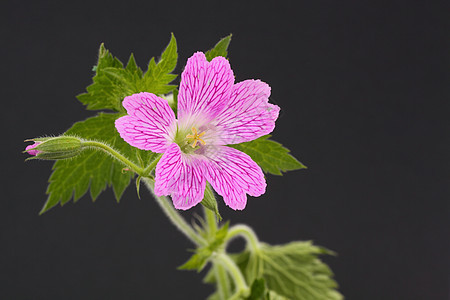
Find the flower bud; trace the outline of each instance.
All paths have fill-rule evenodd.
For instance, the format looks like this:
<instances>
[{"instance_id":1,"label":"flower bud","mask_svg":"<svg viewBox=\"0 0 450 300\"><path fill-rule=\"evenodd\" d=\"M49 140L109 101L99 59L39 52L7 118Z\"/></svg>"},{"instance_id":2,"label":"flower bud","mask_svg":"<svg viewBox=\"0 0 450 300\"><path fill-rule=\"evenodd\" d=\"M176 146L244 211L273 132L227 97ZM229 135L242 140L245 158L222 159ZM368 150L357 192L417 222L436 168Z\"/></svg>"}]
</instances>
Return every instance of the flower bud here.
<instances>
[{"instance_id":1,"label":"flower bud","mask_svg":"<svg viewBox=\"0 0 450 300\"><path fill-rule=\"evenodd\" d=\"M25 151L29 154L35 156L39 153L39 151L34 149L35 147L41 143L41 142L36 141L35 143L26 147Z\"/></svg>"},{"instance_id":2,"label":"flower bud","mask_svg":"<svg viewBox=\"0 0 450 300\"><path fill-rule=\"evenodd\" d=\"M79 138L68 136L60 136L56 137L39 138L28 140L26 141L34 141L35 143L26 147L25 152L29 153L29 154L34 156L27 159L32 159L55 160L64 159L73 157L81 153L82 149L82 142Z\"/></svg>"}]
</instances>

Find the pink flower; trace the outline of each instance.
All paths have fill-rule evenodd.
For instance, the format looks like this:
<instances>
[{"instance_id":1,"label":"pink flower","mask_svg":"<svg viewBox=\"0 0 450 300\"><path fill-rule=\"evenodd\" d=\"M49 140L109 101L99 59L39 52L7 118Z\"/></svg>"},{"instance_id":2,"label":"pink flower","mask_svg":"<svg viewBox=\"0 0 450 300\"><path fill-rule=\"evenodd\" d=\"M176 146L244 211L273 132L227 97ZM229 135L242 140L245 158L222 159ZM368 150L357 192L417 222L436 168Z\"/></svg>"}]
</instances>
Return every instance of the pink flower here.
<instances>
[{"instance_id":1,"label":"pink flower","mask_svg":"<svg viewBox=\"0 0 450 300\"><path fill-rule=\"evenodd\" d=\"M33 150L34 148L40 144L42 143L40 142L34 142L34 144L30 145L27 146L25 150L28 154L35 156L39 154L40 152L41 151L35 150Z\"/></svg>"},{"instance_id":2,"label":"pink flower","mask_svg":"<svg viewBox=\"0 0 450 300\"><path fill-rule=\"evenodd\" d=\"M163 154L155 169L155 192L158 196L170 195L176 209L189 209L202 201L207 180L230 208L242 210L246 207L247 195L259 196L265 192L266 184L262 170L248 155L226 145L250 141L269 133L274 129L279 110L278 106L268 103L270 88L267 84L259 80L247 80L234 84L234 76L228 61L222 57L216 57L209 63L202 52L196 52L188 61L181 78L178 97L178 120L166 100L150 93L139 93L124 98L123 105L129 114L118 119L115 124L122 138L131 145L138 148Z\"/></svg>"}]
</instances>

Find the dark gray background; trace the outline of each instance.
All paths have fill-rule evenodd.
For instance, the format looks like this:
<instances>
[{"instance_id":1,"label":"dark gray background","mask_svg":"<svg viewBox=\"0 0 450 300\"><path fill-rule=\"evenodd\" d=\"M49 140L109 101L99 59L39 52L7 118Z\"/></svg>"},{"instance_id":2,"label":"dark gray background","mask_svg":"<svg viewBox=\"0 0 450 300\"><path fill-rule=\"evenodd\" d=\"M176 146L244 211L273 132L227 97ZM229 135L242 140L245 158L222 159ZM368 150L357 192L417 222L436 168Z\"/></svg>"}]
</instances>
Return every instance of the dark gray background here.
<instances>
[{"instance_id":1,"label":"dark gray background","mask_svg":"<svg viewBox=\"0 0 450 300\"><path fill-rule=\"evenodd\" d=\"M343 294L349 299L444 299L448 298L449 258L449 113L448 3L431 1L298 1L295 5L280 1L269 2L229 1L200 3L152 1L117 3L105 1L83 3L32 1L4 1L1 9L2 109L2 198L0 205L0 299L203 299L213 290L200 282L202 274L174 270L190 256L186 249L192 246L168 221L147 193L139 201L132 186L117 205L109 189L94 203L87 197L37 216L46 198L45 192L52 162L24 162L24 138L62 133L74 122L91 116L75 98L90 83L98 47L101 42L124 62L133 51L141 67L153 56L158 56L169 40L171 31L177 37L179 49L178 74L192 52L209 49L220 37L234 33L229 56L237 81L258 77L272 85L272 101L283 109L273 136L287 147L310 169L289 173L282 177L268 176L268 192L260 198L250 199L244 212L233 212L220 201L221 214L233 223L244 222L253 226L262 240L271 243L284 243L295 239L312 240L337 252L339 256L325 259L335 272Z\"/></svg>"}]
</instances>

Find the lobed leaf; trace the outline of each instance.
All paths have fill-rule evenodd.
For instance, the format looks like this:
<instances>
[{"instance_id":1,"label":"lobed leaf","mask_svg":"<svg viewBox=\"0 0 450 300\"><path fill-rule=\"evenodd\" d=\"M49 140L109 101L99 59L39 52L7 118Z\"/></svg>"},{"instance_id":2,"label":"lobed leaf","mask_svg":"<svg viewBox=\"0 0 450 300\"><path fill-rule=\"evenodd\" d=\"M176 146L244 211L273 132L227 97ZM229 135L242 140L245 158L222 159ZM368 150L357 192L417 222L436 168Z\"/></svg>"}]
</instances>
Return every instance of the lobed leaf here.
<instances>
[{"instance_id":1,"label":"lobed leaf","mask_svg":"<svg viewBox=\"0 0 450 300\"><path fill-rule=\"evenodd\" d=\"M86 109L91 110L110 109L116 111L120 111L121 98L125 92L119 80L116 78L109 76L105 70L112 69L123 69L123 64L106 49L103 43L100 46L97 65L93 68L96 72L93 78L93 83L87 87L87 93L84 93L77 96L78 100L87 106Z\"/></svg>"},{"instance_id":2,"label":"lobed leaf","mask_svg":"<svg viewBox=\"0 0 450 300\"><path fill-rule=\"evenodd\" d=\"M161 94L172 91L176 87L168 84L176 78L176 74L170 74L175 68L177 61L177 47L175 38L172 33L170 42L162 54L160 60L156 63L154 58L150 59L149 67L145 75L137 65L132 53L126 67L101 44L99 49L98 62L94 68L95 74L92 84L87 87L87 92L76 97L90 110L111 110L117 113L101 113L96 116L74 124L65 134L78 136L82 138L106 142L130 159L145 167L155 158L155 154L150 151L143 151L129 145L121 139L113 122L124 113L122 102L125 97L139 92L149 92L157 94ZM118 202L126 187L130 184L131 174L123 171L124 166L105 154L100 153L94 150L86 150L73 159L57 161L54 165L47 192L49 196L41 212L42 213L59 203L64 204L73 198L75 202L90 189L91 197L94 201L106 187L111 186Z\"/></svg>"},{"instance_id":3,"label":"lobed leaf","mask_svg":"<svg viewBox=\"0 0 450 300\"><path fill-rule=\"evenodd\" d=\"M245 142L240 144L228 145L247 154L262 168L264 172L276 175L280 175L284 172L307 168L305 166L289 153L290 151L279 143L268 139L271 135L266 135L249 142Z\"/></svg>"},{"instance_id":4,"label":"lobed leaf","mask_svg":"<svg viewBox=\"0 0 450 300\"><path fill-rule=\"evenodd\" d=\"M343 299L343 296L336 290L337 284L333 278L333 274L329 267L319 259L319 255L330 254L334 254L333 252L321 247L313 245L310 241L304 242L297 241L282 245L273 246L266 244L261 244L260 248L256 251L245 250L240 253L232 255L232 258L240 268L247 282L258 282L255 288L255 294L260 295L262 287L261 279L265 281L265 290L264 297L260 297L255 299L270 299L285 300L289 299L310 300L334 300ZM215 282L211 280L212 274L207 274L206 282Z\"/></svg>"},{"instance_id":5,"label":"lobed leaf","mask_svg":"<svg viewBox=\"0 0 450 300\"><path fill-rule=\"evenodd\" d=\"M123 171L125 166L121 164L106 154L93 150L84 150L81 154L71 159L57 161L53 167L53 172L49 180L49 185L47 191L49 195L41 213L47 211L58 203L65 204L72 198L76 201L80 198L90 189L91 198L95 200L98 196L107 186L111 186L118 202L126 187L130 184L131 174ZM148 165L157 154L147 151L139 150L131 146L121 139L114 125L114 123L119 114L112 114L100 113L99 115L80 122L75 123L65 134L80 137L86 139L91 139L100 140L110 145L127 157L137 162L139 161L138 154L144 165Z\"/></svg>"},{"instance_id":6,"label":"lobed leaf","mask_svg":"<svg viewBox=\"0 0 450 300\"><path fill-rule=\"evenodd\" d=\"M272 246L263 244L260 252L258 255L262 262L263 266L263 278L265 279L268 289L281 296L292 299L307 300L324 300L343 299L342 295L336 290L337 284L333 278L333 274L329 267L318 258L318 255L325 254L332 254L332 252L323 248L314 245L310 242L292 242L284 245Z\"/></svg>"},{"instance_id":7,"label":"lobed leaf","mask_svg":"<svg viewBox=\"0 0 450 300\"><path fill-rule=\"evenodd\" d=\"M146 91L151 92L155 94L166 94L172 91L176 88L176 85L169 85L177 76L173 74L170 74L176 67L178 57L177 52L177 48L176 39L172 33L171 39L168 45L162 54L160 59L157 64L154 58L151 59L149 63L147 72L143 75L143 87Z\"/></svg>"}]
</instances>

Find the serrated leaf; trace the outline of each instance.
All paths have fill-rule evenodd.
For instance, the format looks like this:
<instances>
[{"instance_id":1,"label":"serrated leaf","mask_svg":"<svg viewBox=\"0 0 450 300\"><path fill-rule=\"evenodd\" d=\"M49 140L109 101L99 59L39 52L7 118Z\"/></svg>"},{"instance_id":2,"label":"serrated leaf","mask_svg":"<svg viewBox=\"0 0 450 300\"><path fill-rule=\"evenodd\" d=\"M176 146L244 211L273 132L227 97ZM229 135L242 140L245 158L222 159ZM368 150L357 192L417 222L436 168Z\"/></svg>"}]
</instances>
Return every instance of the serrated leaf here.
<instances>
[{"instance_id":1,"label":"serrated leaf","mask_svg":"<svg viewBox=\"0 0 450 300\"><path fill-rule=\"evenodd\" d=\"M284 147L279 143L268 139L271 135L266 135L249 142L245 142L240 144L228 145L247 154L262 168L264 172L276 175L280 175L284 172L307 168L290 154L288 149Z\"/></svg>"},{"instance_id":2,"label":"serrated leaf","mask_svg":"<svg viewBox=\"0 0 450 300\"><path fill-rule=\"evenodd\" d=\"M87 93L84 93L77 96L80 102L86 105L88 110L111 109L115 111L121 111L120 105L124 92L120 84L113 78L107 75L104 70L109 68L116 69L123 69L123 64L106 49L103 43L100 46L98 57L98 62L95 68L96 73L93 79L93 83L87 87Z\"/></svg>"},{"instance_id":3,"label":"serrated leaf","mask_svg":"<svg viewBox=\"0 0 450 300\"><path fill-rule=\"evenodd\" d=\"M291 299L308 300L321 300L343 299L342 295L336 290L337 284L332 278L333 274L329 267L317 257L321 254L330 254L332 252L320 247L315 246L310 242L292 242L288 244L277 246L263 245L258 255L264 265L263 270L263 277L266 281L268 289L273 291L277 294Z\"/></svg>"},{"instance_id":4,"label":"serrated leaf","mask_svg":"<svg viewBox=\"0 0 450 300\"><path fill-rule=\"evenodd\" d=\"M232 34L229 35L221 39L212 49L208 50L205 54L206 60L210 61L215 57L220 56L227 57L228 52L227 51L229 45L231 40Z\"/></svg>"},{"instance_id":5,"label":"serrated leaf","mask_svg":"<svg viewBox=\"0 0 450 300\"><path fill-rule=\"evenodd\" d=\"M167 84L176 78L176 74L168 74L174 70L177 60L177 48L175 38L172 33L170 42L157 64L154 59L150 60L149 68L145 75L137 65L133 54L131 54L126 67L101 44L99 51L98 64L92 69L96 72L91 85L86 88L87 92L76 97L91 110L99 110L108 109L117 112L125 112L121 104L125 96L140 92L163 93L172 91L175 87ZM64 204L72 198L76 201L90 189L90 194L94 201L107 186L112 186L117 200L119 200L123 192L130 182L131 174L123 171L124 166L105 154L92 150L86 150L75 158L64 161L57 161L54 166L47 192L49 196L41 212L42 213L59 203ZM76 124L65 133L78 136L86 139L99 140L107 143L143 168L155 159L155 154L150 151L143 151L129 145L121 139L115 127L114 122L121 114L101 114Z\"/></svg>"},{"instance_id":6,"label":"serrated leaf","mask_svg":"<svg viewBox=\"0 0 450 300\"><path fill-rule=\"evenodd\" d=\"M126 72L127 70L129 74L136 74L139 78L142 77L143 73L141 69L137 66L133 53L132 53L129 58L128 63L127 61Z\"/></svg>"},{"instance_id":7,"label":"serrated leaf","mask_svg":"<svg viewBox=\"0 0 450 300\"><path fill-rule=\"evenodd\" d=\"M86 88L87 92L77 96L80 102L86 105L88 110L101 110L106 109L118 112L123 112L124 110L121 104L125 97L140 92L148 92L156 94L165 94L173 91L177 86L168 84L178 76L170 73L175 69L177 61L177 47L174 35L172 34L169 44L161 56L161 58L157 64L153 57L150 61L147 72L143 74L142 70L137 66L133 54L131 54L126 67L101 44L99 52L98 64L95 68L96 73L93 79L93 83Z\"/></svg>"},{"instance_id":8,"label":"serrated leaf","mask_svg":"<svg viewBox=\"0 0 450 300\"><path fill-rule=\"evenodd\" d=\"M178 57L176 39L172 33L171 39L168 45L162 54L160 59L157 64L154 58L151 59L148 65L148 69L143 78L143 86L145 90L151 92L155 94L166 94L174 90L177 86L168 84L178 77L174 74L169 74L174 70L176 66Z\"/></svg>"},{"instance_id":9,"label":"serrated leaf","mask_svg":"<svg viewBox=\"0 0 450 300\"><path fill-rule=\"evenodd\" d=\"M262 244L258 251L252 251L246 250L240 253L232 255L232 258L240 268L247 282L252 282L256 279L261 278L265 280L268 293L267 299L285 300L289 299L310 300L334 300L343 299L342 295L336 290L337 284L333 278L333 274L329 267L318 258L319 255L328 254L334 255L333 251L314 245L310 242L301 242L297 241L282 245L270 246L272 245ZM254 269L255 265L258 267L256 271Z\"/></svg>"},{"instance_id":10,"label":"serrated leaf","mask_svg":"<svg viewBox=\"0 0 450 300\"><path fill-rule=\"evenodd\" d=\"M84 150L81 154L71 159L57 161L53 167L53 172L49 180L49 185L47 191L49 196L41 212L42 213L48 210L60 202L62 206L72 198L76 201L80 198L90 189L91 198L95 200L102 191L108 186L112 186L117 201L119 200L125 189L129 185L132 174L128 172L123 172L124 166L109 156L101 152L94 150ZM100 113L99 115L74 124L65 134L80 137L86 139L100 140L110 145L132 160L137 161L137 150L121 139L114 125L114 121L119 117L119 114L112 114ZM138 150L144 152L140 155L146 157L147 163L155 154L149 151Z\"/></svg>"}]
</instances>

